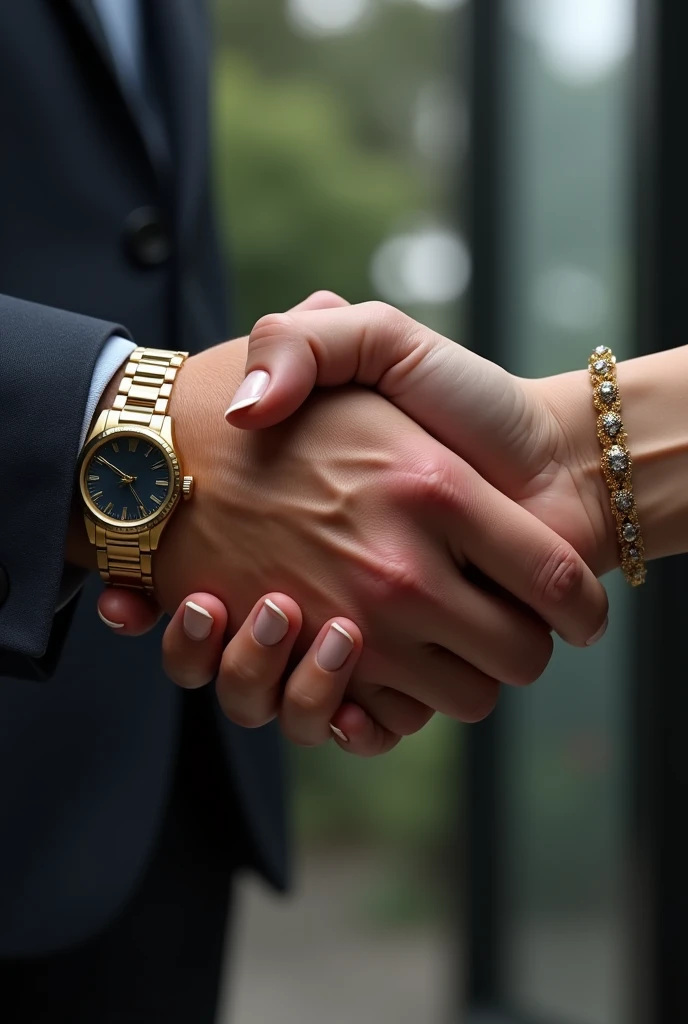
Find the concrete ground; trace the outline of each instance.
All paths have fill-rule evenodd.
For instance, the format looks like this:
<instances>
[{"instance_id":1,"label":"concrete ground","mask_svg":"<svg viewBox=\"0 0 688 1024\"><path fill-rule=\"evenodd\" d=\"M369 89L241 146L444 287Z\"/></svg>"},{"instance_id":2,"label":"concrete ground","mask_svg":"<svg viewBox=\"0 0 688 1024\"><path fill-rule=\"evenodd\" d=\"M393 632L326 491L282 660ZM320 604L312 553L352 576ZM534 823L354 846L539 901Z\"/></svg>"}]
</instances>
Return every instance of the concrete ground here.
<instances>
[{"instance_id":1,"label":"concrete ground","mask_svg":"<svg viewBox=\"0 0 688 1024\"><path fill-rule=\"evenodd\" d=\"M449 1003L460 989L461 955L453 949L443 928L417 925L391 929L378 928L364 915L365 899L383 876L384 865L361 856L312 855L301 860L299 893L290 899L277 898L252 879L242 883L232 956L218 1024L448 1024L457 1024ZM525 922L512 936L512 1008L537 1019L587 1024L623 1024L628 1020L621 934L607 918L540 921Z\"/></svg>"},{"instance_id":2,"label":"concrete ground","mask_svg":"<svg viewBox=\"0 0 688 1024\"><path fill-rule=\"evenodd\" d=\"M447 965L446 941L440 929L412 927L401 930L376 929L361 917L361 896L379 876L381 866L347 858L341 861L328 857L311 857L301 864L299 894L287 900L274 896L252 879L242 884L232 960L218 1024L372 1024L442 1024L446 1021Z\"/></svg>"}]
</instances>

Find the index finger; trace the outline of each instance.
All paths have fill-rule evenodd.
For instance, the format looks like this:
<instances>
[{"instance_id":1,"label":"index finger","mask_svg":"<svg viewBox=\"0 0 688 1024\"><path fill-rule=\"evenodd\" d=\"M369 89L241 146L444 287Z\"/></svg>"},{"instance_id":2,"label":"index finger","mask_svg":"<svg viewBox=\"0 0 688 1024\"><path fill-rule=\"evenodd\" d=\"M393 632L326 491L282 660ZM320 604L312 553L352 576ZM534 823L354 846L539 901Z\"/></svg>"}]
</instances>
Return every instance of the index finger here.
<instances>
[{"instance_id":1,"label":"index finger","mask_svg":"<svg viewBox=\"0 0 688 1024\"><path fill-rule=\"evenodd\" d=\"M466 464L463 471L469 476L469 485L456 495L460 511L458 519L456 502L452 503L446 527L450 545L459 563L467 560L519 600L530 607L565 640L575 646L588 646L600 639L607 627L608 599L605 589L572 546L529 512L494 488ZM469 500L462 502L461 494L470 495Z\"/></svg>"}]
</instances>

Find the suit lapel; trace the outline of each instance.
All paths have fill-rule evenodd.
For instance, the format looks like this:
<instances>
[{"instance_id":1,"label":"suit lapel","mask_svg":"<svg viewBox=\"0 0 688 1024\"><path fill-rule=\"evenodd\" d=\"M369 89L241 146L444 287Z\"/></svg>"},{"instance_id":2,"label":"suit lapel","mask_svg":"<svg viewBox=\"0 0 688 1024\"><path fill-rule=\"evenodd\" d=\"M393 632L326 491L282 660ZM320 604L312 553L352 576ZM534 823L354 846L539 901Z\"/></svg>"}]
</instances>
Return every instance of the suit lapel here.
<instances>
[{"instance_id":1,"label":"suit lapel","mask_svg":"<svg viewBox=\"0 0 688 1024\"><path fill-rule=\"evenodd\" d=\"M162 176L164 171L154 147L150 145L150 140L140 117L141 110L123 87L112 53L108 39L99 17L90 0L67 0L65 7L70 9L86 38L86 43L91 46L116 90L134 130L156 175ZM60 8L64 4L57 2L56 6Z\"/></svg>"},{"instance_id":2,"label":"suit lapel","mask_svg":"<svg viewBox=\"0 0 688 1024\"><path fill-rule=\"evenodd\" d=\"M119 79L107 38L99 18L90 0L68 0L67 6L71 8L113 80L119 85Z\"/></svg>"},{"instance_id":3,"label":"suit lapel","mask_svg":"<svg viewBox=\"0 0 688 1024\"><path fill-rule=\"evenodd\" d=\"M176 193L182 237L186 236L191 228L208 170L209 130L207 120L207 86L208 52L204 5L200 0L144 0L147 4L151 39L156 51L172 146Z\"/></svg>"}]
</instances>

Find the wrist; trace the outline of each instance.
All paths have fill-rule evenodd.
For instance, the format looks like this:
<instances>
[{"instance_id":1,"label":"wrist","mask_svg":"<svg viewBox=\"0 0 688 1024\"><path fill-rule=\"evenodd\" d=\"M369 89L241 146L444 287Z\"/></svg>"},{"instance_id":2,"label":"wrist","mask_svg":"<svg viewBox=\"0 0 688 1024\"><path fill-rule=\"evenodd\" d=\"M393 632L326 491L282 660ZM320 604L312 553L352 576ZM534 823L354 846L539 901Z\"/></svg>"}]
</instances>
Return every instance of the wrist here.
<instances>
[{"instance_id":1,"label":"wrist","mask_svg":"<svg viewBox=\"0 0 688 1024\"><path fill-rule=\"evenodd\" d=\"M688 346L619 363L617 370L622 415L632 462L633 489L647 560L688 551ZM533 382L561 432L563 452L560 459L568 468L593 525L596 541L591 567L599 575L619 566L619 552L614 518L611 511L609 490L601 469L601 452L596 429L596 418L588 369L576 371Z\"/></svg>"},{"instance_id":2,"label":"wrist","mask_svg":"<svg viewBox=\"0 0 688 1024\"><path fill-rule=\"evenodd\" d=\"M243 379L247 352L247 338L217 346L187 359L174 384L168 410L173 422L174 444L184 474L194 477L194 491L191 501L179 503L162 534L155 556L153 573L156 598L165 610L171 611L191 589L215 591L214 571L217 561L217 545L226 553L232 548L232 523L229 519L221 540L207 534L204 510L218 487L226 497L227 508L232 508L232 495L240 494L240 479L246 444L250 444L250 435L227 424L224 415L228 400Z\"/></svg>"},{"instance_id":3,"label":"wrist","mask_svg":"<svg viewBox=\"0 0 688 1024\"><path fill-rule=\"evenodd\" d=\"M69 564L88 571L97 571L96 548L89 542L86 532L84 518L83 505L78 485L75 481L70 518L67 534L65 554L65 561ZM125 360L110 381L102 395L87 431L86 437L89 437L100 415L103 411L112 407L114 399L118 392L127 361Z\"/></svg>"},{"instance_id":4,"label":"wrist","mask_svg":"<svg viewBox=\"0 0 688 1024\"><path fill-rule=\"evenodd\" d=\"M596 428L597 413L594 407L589 371L585 368L532 382L555 425L560 439L556 457L559 464L566 468L578 498L590 524L590 531L593 541L591 549L580 552L597 576L601 576L619 566L620 560L615 522L611 509L609 491L601 469L601 451Z\"/></svg>"}]
</instances>

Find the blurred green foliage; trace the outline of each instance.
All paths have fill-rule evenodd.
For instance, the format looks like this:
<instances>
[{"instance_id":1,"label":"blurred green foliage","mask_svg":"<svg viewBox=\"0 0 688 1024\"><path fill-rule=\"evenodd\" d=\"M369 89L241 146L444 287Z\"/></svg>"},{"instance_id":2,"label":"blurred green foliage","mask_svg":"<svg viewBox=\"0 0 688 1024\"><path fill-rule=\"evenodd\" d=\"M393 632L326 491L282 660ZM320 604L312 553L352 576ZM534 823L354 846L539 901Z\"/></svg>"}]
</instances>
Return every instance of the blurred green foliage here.
<instances>
[{"instance_id":1,"label":"blurred green foliage","mask_svg":"<svg viewBox=\"0 0 688 1024\"><path fill-rule=\"evenodd\" d=\"M367 148L356 140L353 116L332 92L303 78L285 81L264 78L246 57L223 51L217 65L216 133L221 217L233 264L232 284L239 331L244 331L263 313L289 307L315 289L327 286L355 302L370 299L369 264L374 250L397 227L402 217L422 205L424 189L412 169L390 154Z\"/></svg>"},{"instance_id":2,"label":"blurred green foliage","mask_svg":"<svg viewBox=\"0 0 688 1024\"><path fill-rule=\"evenodd\" d=\"M413 137L417 98L425 84L451 81L460 35L454 15L410 3L374 0L371 16L360 30L321 38L299 35L287 21L285 0L216 0L214 111L216 188L225 244L230 258L233 325L236 333L247 331L261 314L290 306L317 288L327 287L356 302L374 297L369 275L371 258L384 239L421 221L448 221L447 202L455 203L459 187L455 168L440 160L422 158Z\"/></svg>"}]
</instances>

